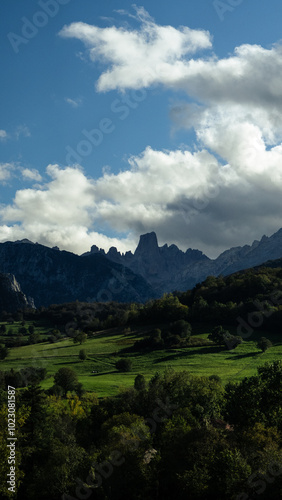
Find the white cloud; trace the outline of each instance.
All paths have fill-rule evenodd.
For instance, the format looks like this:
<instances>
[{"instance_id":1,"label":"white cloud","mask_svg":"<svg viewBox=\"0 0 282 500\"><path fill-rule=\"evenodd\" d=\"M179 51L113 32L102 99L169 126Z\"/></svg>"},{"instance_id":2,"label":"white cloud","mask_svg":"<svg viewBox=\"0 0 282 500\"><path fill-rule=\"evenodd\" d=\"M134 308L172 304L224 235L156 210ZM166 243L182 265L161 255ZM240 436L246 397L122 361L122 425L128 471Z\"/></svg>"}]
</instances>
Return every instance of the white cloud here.
<instances>
[{"instance_id":1,"label":"white cloud","mask_svg":"<svg viewBox=\"0 0 282 500\"><path fill-rule=\"evenodd\" d=\"M13 240L25 238L50 246L58 245L60 248L79 253L86 251L94 244L107 249L117 244L123 250L135 244L135 240L125 239L125 242L116 238L109 238L92 229L96 211L94 183L86 177L79 168L71 168L61 169L56 165L49 165L46 171L51 180L40 189L35 187L17 191L12 205L2 206L0 213L3 223L0 227L0 241Z\"/></svg>"},{"instance_id":2,"label":"white cloud","mask_svg":"<svg viewBox=\"0 0 282 500\"><path fill-rule=\"evenodd\" d=\"M0 163L0 182L5 183L5 181L9 180L11 177L12 172L16 169L15 168L14 164L10 163Z\"/></svg>"},{"instance_id":3,"label":"white cloud","mask_svg":"<svg viewBox=\"0 0 282 500\"><path fill-rule=\"evenodd\" d=\"M23 124L16 127L14 134L13 134L16 140L18 140L21 136L24 137L30 137L31 135L29 128L27 126ZM5 141L10 138L11 140L11 136L6 132L6 130L1 129L0 132L0 141L4 142Z\"/></svg>"},{"instance_id":4,"label":"white cloud","mask_svg":"<svg viewBox=\"0 0 282 500\"><path fill-rule=\"evenodd\" d=\"M161 243L177 243L183 250L188 247L199 248L212 257L228 247L249 242L259 237L267 226L269 235L280 227L282 177L281 173L282 147L276 147L269 150L263 149L256 129L248 131L254 134L258 142L258 155L262 157L265 168L255 169L257 157L243 170L234 146L234 157L230 158L233 164L221 165L215 157L205 150L195 152L183 151L155 151L148 147L140 156L130 158L127 170L114 174L105 173L97 180L87 178L79 168L69 167L61 169L56 165L48 165L47 173L51 180L39 188L17 190L13 205L4 206L1 210L2 224L0 228L0 240L26 238L51 246L57 245L61 248L79 253L87 251L94 244L107 250L111 246L116 246L122 251L135 248L140 234L155 230ZM104 235L110 228L118 234L129 234L124 238L111 238ZM240 130L234 130L234 143L240 143ZM271 163L271 176L266 168Z\"/></svg>"},{"instance_id":5,"label":"white cloud","mask_svg":"<svg viewBox=\"0 0 282 500\"><path fill-rule=\"evenodd\" d=\"M143 8L138 8L134 16L123 10L118 12L129 15L141 23L139 29L110 27L101 28L83 23L75 23L64 27L60 33L62 37L79 39L85 44L93 61L98 59L107 65L107 69L101 75L97 83L97 91L135 89L160 84L178 90L185 90L189 96L201 103L213 113L215 108L228 108L228 113L243 114L262 127L264 133L270 142L277 139L277 128L282 132L281 106L282 100L282 46L278 44L269 49L256 45L245 44L235 48L234 53L225 58L219 59L213 54L209 57L191 57L199 50L212 48L210 33L202 30L193 30L187 27L158 26ZM194 119L197 125L197 117L195 112Z\"/></svg>"},{"instance_id":6,"label":"white cloud","mask_svg":"<svg viewBox=\"0 0 282 500\"><path fill-rule=\"evenodd\" d=\"M101 28L80 22L66 26L61 30L60 35L66 38L76 38L82 41L87 46L92 61L100 60L110 65L109 69L99 77L97 85L98 91L106 91L114 89L139 88L149 85L158 81L161 73L163 80L174 78L179 74L186 58L199 50L211 48L211 38L209 32L202 30L196 30L185 27L175 28L171 26L158 26L143 8L139 8L136 15L141 23L140 30L133 30L114 27Z\"/></svg>"},{"instance_id":7,"label":"white cloud","mask_svg":"<svg viewBox=\"0 0 282 500\"><path fill-rule=\"evenodd\" d=\"M3 142L7 140L8 139L8 135L6 131L2 129L0 131L0 141L4 141Z\"/></svg>"},{"instance_id":8,"label":"white cloud","mask_svg":"<svg viewBox=\"0 0 282 500\"><path fill-rule=\"evenodd\" d=\"M19 234L32 240L81 253L95 244L106 249L113 245L122 250L133 249L140 233L156 230L161 243L176 243L182 248L198 248L213 256L231 246L248 243L265 233L269 235L281 227L282 195L282 108L282 47L277 45L268 50L256 45L242 45L226 58L195 56L196 50L211 49L211 36L205 31L157 25L141 7L132 17L141 23L139 29L110 27L100 28L83 23L74 23L61 31L62 36L82 40L88 48L91 59L101 61L108 66L97 82L98 91L134 89L159 84L187 93L190 102L178 102L171 108L171 115L177 127L194 128L196 135L195 151L156 151L149 147L140 155L130 158L127 169L117 174L105 172L99 179L89 179L79 168L69 167L62 169L55 165L46 168L51 180L42 186L17 191L13 204L2 208L1 212L3 225L0 229L0 240L19 238ZM103 235L109 228L120 234L128 234L127 238L110 238ZM129 15L125 10L119 14Z\"/></svg>"},{"instance_id":9,"label":"white cloud","mask_svg":"<svg viewBox=\"0 0 282 500\"><path fill-rule=\"evenodd\" d=\"M204 150L193 153L186 151L154 151L149 147L141 156L130 159L131 169L116 175L105 175L97 181L95 193L99 214L107 223L121 231L130 230L136 235L155 230L161 242L175 243L184 249L189 246L206 251L209 255L214 256L228 247L249 242L261 236L266 228L270 235L281 226L280 214L282 209L281 191L282 187L281 165L282 161L282 147L275 147L267 151L257 128L237 128L226 132L226 136L219 134L216 139L225 147L228 163L220 164L215 156ZM255 147L250 155L249 146L246 140L246 150L242 152L241 146L244 137L252 134ZM229 155L230 137L234 142L232 151Z\"/></svg>"},{"instance_id":10,"label":"white cloud","mask_svg":"<svg viewBox=\"0 0 282 500\"><path fill-rule=\"evenodd\" d=\"M115 176L104 176L97 184L102 194L100 211L106 219L122 230L126 226L135 231L157 230L162 240L173 241L187 247L187 242L211 252L257 238L264 232L270 234L281 227L282 151L282 47L280 43L266 49L258 45L244 44L235 48L234 53L220 59L214 54L207 56L194 56L197 50L211 48L211 37L208 32L191 30L185 27L159 26L145 12L138 11L133 17L141 22L140 29L134 30L129 27L117 28L99 28L81 23L75 23L63 29L61 35L79 39L86 45L93 61L98 59L107 65L97 82L97 91L136 89L157 84L188 94L190 102L175 103L170 112L176 127L194 128L196 133L196 153L170 152L154 152L149 149L141 156L132 160L132 169ZM195 197L209 188L215 182L219 189L219 195L208 199L204 210L195 209ZM119 14L129 15L125 10Z\"/></svg>"},{"instance_id":11,"label":"white cloud","mask_svg":"<svg viewBox=\"0 0 282 500\"><path fill-rule=\"evenodd\" d=\"M76 108L80 107L82 103L82 99L80 98L73 99L69 98L65 98L65 100L68 104L74 108Z\"/></svg>"},{"instance_id":12,"label":"white cloud","mask_svg":"<svg viewBox=\"0 0 282 500\"><path fill-rule=\"evenodd\" d=\"M121 15L124 16L143 22L150 22L154 23L154 20L150 15L144 8L145 7L137 7L134 3L132 6L135 12L135 14L130 13L128 10L124 9L117 9L113 11L116 12Z\"/></svg>"},{"instance_id":13,"label":"white cloud","mask_svg":"<svg viewBox=\"0 0 282 500\"><path fill-rule=\"evenodd\" d=\"M31 133L29 129L26 125L22 124L24 125L19 125L16 129L15 135L17 140L22 136L23 137L31 137Z\"/></svg>"},{"instance_id":14,"label":"white cloud","mask_svg":"<svg viewBox=\"0 0 282 500\"><path fill-rule=\"evenodd\" d=\"M25 168L26 169L22 169L21 173L24 179L36 181L40 182L41 180L42 182L42 178L39 172L35 169L31 169Z\"/></svg>"}]
</instances>

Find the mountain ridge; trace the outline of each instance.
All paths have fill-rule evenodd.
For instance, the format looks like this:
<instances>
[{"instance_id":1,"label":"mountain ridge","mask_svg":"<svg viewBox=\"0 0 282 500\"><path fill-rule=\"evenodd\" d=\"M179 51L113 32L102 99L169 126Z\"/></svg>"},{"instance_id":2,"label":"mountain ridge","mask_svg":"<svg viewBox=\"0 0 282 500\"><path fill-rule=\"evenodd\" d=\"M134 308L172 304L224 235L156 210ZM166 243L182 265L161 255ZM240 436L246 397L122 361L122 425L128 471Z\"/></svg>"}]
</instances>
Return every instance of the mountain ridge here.
<instances>
[{"instance_id":1,"label":"mountain ridge","mask_svg":"<svg viewBox=\"0 0 282 500\"><path fill-rule=\"evenodd\" d=\"M38 307L58 303L77 301L96 301L143 302L155 297L155 292L142 276L138 276L128 268L120 264L113 263L103 255L99 255L83 258L73 253L48 247L38 244L28 244L24 242L6 242L0 244L0 272L14 274L25 294L34 298L35 306Z\"/></svg>"},{"instance_id":2,"label":"mountain ridge","mask_svg":"<svg viewBox=\"0 0 282 500\"><path fill-rule=\"evenodd\" d=\"M238 271L261 265L266 262L282 258L282 228L269 237L265 236L249 245L233 247L221 253L217 258L212 260L199 250L188 248L185 253L174 244L159 246L156 233L152 232L140 236L139 244L134 252L129 251L123 254L112 246L107 253L93 244L90 252L79 255L55 247L51 248L30 241L26 239L21 241L0 243L0 272L14 275L21 286L23 292L29 297L33 297L37 307L73 301L93 301L144 302L174 291L187 291L210 276L228 275Z\"/></svg>"},{"instance_id":3,"label":"mountain ridge","mask_svg":"<svg viewBox=\"0 0 282 500\"><path fill-rule=\"evenodd\" d=\"M269 237L263 235L261 240L256 240L250 245L233 247L224 251L215 259L211 259L199 250L188 248L185 253L175 245L164 245L159 247L156 233L152 232L140 236L139 243L134 253L128 252L121 254L115 247L111 247L107 253L95 246L83 256L95 253L101 253L114 262L123 264L144 277L159 294L176 290L183 291L193 287L210 275L218 276L220 274L226 275L261 264L269 260L274 260L282 257L282 228Z\"/></svg>"}]
</instances>

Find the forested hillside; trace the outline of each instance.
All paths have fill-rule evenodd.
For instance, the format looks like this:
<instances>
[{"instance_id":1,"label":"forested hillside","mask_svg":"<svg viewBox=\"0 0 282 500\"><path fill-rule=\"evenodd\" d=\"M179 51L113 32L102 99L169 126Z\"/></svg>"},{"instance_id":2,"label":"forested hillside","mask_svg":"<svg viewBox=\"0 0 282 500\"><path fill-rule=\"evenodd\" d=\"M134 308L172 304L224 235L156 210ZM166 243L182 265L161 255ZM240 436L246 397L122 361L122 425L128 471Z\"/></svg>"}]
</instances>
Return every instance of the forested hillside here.
<instances>
[{"instance_id":1,"label":"forested hillside","mask_svg":"<svg viewBox=\"0 0 282 500\"><path fill-rule=\"evenodd\" d=\"M92 394L87 393L80 397L68 394L66 398L48 396L36 385L17 392L17 459L16 474L19 500L34 500L40 498L46 500L93 498L103 500L119 500L124 497L133 500L171 500L171 498L209 500L234 500L254 498L279 500L282 494L282 452L281 443L282 427L281 402L282 366L280 362L260 367L256 376L244 379L240 384L230 384L224 388L215 378L195 377L187 372L166 371L163 375L156 374L147 385L141 375L136 377L134 387L116 397L99 400ZM1 389L1 415L0 446L3 463L8 456L6 425L6 393ZM1 473L2 479L0 490L1 498L7 498L5 480L6 465L2 465Z\"/></svg>"},{"instance_id":2,"label":"forested hillside","mask_svg":"<svg viewBox=\"0 0 282 500\"><path fill-rule=\"evenodd\" d=\"M239 272L227 277L210 277L190 291L165 295L161 298L142 304L79 302L20 310L16 313L2 311L1 318L0 422L1 476L0 494L3 499L14 498L7 493L6 483L9 452L7 445L7 386L16 398L16 487L18 500L37 500L39 491L42 500L95 498L101 500L170 500L175 496L180 499L219 500L280 499L282 495L282 371L281 356L282 270L272 262L269 266ZM108 387L116 387L115 396L101 397L101 387L105 396ZM229 378L224 377L231 366Z\"/></svg>"}]
</instances>

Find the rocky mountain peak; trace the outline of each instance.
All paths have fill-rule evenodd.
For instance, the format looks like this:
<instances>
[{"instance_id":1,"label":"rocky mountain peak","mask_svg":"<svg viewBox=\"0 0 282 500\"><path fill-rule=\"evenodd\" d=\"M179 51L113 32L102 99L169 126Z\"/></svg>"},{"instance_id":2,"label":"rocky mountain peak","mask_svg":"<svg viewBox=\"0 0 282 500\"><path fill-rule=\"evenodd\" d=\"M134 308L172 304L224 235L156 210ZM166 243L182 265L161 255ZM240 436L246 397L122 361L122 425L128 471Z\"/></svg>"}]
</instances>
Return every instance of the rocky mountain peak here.
<instances>
[{"instance_id":1,"label":"rocky mountain peak","mask_svg":"<svg viewBox=\"0 0 282 500\"><path fill-rule=\"evenodd\" d=\"M153 256L155 254L159 252L158 242L157 237L155 232L151 232L151 233L144 234L140 236L139 244L138 245L135 251L134 255L136 256L140 256L145 254L149 254Z\"/></svg>"},{"instance_id":2,"label":"rocky mountain peak","mask_svg":"<svg viewBox=\"0 0 282 500\"><path fill-rule=\"evenodd\" d=\"M108 252L107 256L109 257L111 256L115 256L119 255L119 252L118 252L116 247L111 247Z\"/></svg>"},{"instance_id":3,"label":"rocky mountain peak","mask_svg":"<svg viewBox=\"0 0 282 500\"><path fill-rule=\"evenodd\" d=\"M99 253L103 255L105 254L105 251L103 249L99 249L98 246L94 245L92 247L91 245L91 250L90 252L91 254L95 254ZM88 255L89 253L89 252L84 253L86 254L82 254L84 255Z\"/></svg>"},{"instance_id":4,"label":"rocky mountain peak","mask_svg":"<svg viewBox=\"0 0 282 500\"><path fill-rule=\"evenodd\" d=\"M28 239L25 238L25 239L15 241L15 243L20 244L29 244L34 245L34 243Z\"/></svg>"},{"instance_id":5,"label":"rocky mountain peak","mask_svg":"<svg viewBox=\"0 0 282 500\"><path fill-rule=\"evenodd\" d=\"M98 246L94 245L92 246L91 247L91 253L99 253L99 249Z\"/></svg>"}]
</instances>

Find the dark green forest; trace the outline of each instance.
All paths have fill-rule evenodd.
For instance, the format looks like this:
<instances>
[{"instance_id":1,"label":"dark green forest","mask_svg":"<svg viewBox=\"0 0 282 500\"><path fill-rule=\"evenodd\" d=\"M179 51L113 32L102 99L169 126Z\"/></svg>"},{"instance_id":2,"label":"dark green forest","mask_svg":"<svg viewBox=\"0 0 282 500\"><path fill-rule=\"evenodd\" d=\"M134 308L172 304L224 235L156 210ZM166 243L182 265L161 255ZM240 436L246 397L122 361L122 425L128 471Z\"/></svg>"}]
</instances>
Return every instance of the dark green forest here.
<instances>
[{"instance_id":1,"label":"dark green forest","mask_svg":"<svg viewBox=\"0 0 282 500\"><path fill-rule=\"evenodd\" d=\"M142 374L137 375L133 386L114 397L99 398L93 393L84 391L71 367L57 370L52 389L44 391L39 385L47 373L35 366L16 371L0 371L0 421L1 475L0 498L16 498L20 500L96 499L101 500L161 500L182 499L215 500L282 499L282 362L278 360L259 367L256 375L223 386L217 375L197 377L186 371L177 372L168 368L164 373L157 373L147 382ZM73 303L20 311L13 315L2 312L2 320L12 324L16 321L32 321L35 327L43 322L48 326L48 342L59 342L66 334L79 343L85 333L89 338L100 330L119 326L126 330L133 325L148 325L148 334L134 344L134 349L145 350L188 346L194 326L199 322L209 324L211 332L209 342L217 343L224 349L234 349L257 329L273 331L278 341L282 338L281 326L282 304L282 268L262 267L237 273L227 277L210 277L190 291L170 294L146 304L90 303ZM9 451L7 444L7 386L16 387L16 495L7 491L7 478ZM40 342L31 327L28 338L6 334L8 348L28 342ZM236 328L236 335L229 335L228 327ZM267 349L267 339L260 344Z\"/></svg>"},{"instance_id":2,"label":"dark green forest","mask_svg":"<svg viewBox=\"0 0 282 500\"><path fill-rule=\"evenodd\" d=\"M87 393L79 397L69 392L66 397L48 396L37 385L32 385L17 392L17 419L16 472L18 491L17 498L23 500L58 500L65 493L64 499L83 499L87 498L119 500L124 498L145 500L158 499L169 500L175 497L181 499L280 499L282 494L282 418L281 401L282 379L282 362L261 366L256 376L244 379L241 383L229 384L224 388L215 377L195 377L187 372L175 372L169 369L162 375L157 373L147 385L141 376L136 377L134 387L116 397L99 400L92 394ZM5 458L8 454L6 444L5 391L1 391L1 475L5 474ZM8 498L6 485L2 481L1 498Z\"/></svg>"},{"instance_id":3,"label":"dark green forest","mask_svg":"<svg viewBox=\"0 0 282 500\"><path fill-rule=\"evenodd\" d=\"M173 335L177 335L172 324L178 321L183 320L192 324L205 323L215 326L222 324L236 327L238 335L246 338L255 330L266 329L270 331L279 331L282 318L282 268L261 267L239 272L226 277L209 277L203 282L187 292L177 292L166 294L161 298L150 301L145 304L134 303L128 304L122 304L114 302L102 303L95 302L89 303L74 302L67 304L53 305L47 308L43 307L22 311L12 314L2 311L1 320L9 322L25 320L34 321L35 327L37 321L44 321L50 328L51 341L56 341L64 335L72 336L74 331L82 331L91 336L96 331L118 327L125 327L133 325L153 325L157 328L165 326L165 330ZM8 346L21 345L20 337L22 330L17 338L11 338L7 340Z\"/></svg>"}]
</instances>

